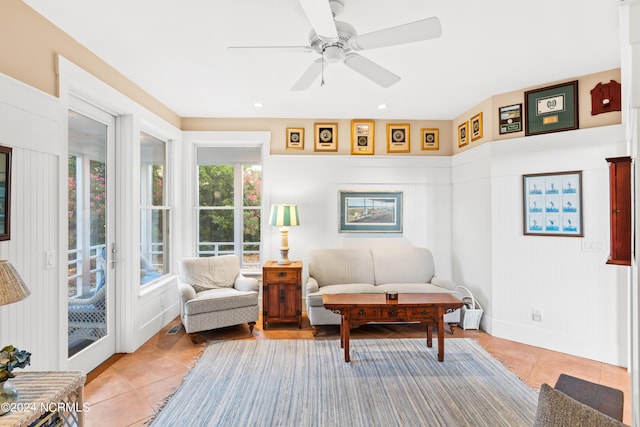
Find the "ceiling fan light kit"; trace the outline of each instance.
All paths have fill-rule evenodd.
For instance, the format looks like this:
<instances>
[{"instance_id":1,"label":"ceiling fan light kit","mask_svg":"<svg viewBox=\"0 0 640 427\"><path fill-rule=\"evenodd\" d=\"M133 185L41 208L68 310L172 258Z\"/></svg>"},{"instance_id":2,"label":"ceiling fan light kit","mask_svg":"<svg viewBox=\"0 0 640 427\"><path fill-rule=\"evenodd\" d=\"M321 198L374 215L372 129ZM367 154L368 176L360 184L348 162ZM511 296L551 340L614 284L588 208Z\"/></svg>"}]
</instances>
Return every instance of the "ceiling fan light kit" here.
<instances>
[{"instance_id":1,"label":"ceiling fan light kit","mask_svg":"<svg viewBox=\"0 0 640 427\"><path fill-rule=\"evenodd\" d=\"M354 27L347 23L334 20L344 8L345 0L298 0L312 27L311 33L309 37L309 46L266 46L232 47L228 49L237 49L246 51L254 49L279 49L296 52L315 52L321 56L312 63L296 83L292 86L291 91L307 90L323 72L326 65L341 62L358 73L384 88L388 87L398 82L402 78L378 64L356 53L356 51L386 47L428 40L441 36L442 30L438 17L433 17L372 32L362 35L358 35Z\"/></svg>"}]
</instances>

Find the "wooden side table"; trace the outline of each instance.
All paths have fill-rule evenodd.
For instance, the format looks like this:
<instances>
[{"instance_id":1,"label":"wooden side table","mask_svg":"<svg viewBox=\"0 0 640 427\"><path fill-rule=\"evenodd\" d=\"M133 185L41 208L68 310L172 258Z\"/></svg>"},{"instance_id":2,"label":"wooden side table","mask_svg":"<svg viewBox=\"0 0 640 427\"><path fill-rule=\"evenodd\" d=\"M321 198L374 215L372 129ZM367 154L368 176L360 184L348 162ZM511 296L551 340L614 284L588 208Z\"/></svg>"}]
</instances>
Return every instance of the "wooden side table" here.
<instances>
[{"instance_id":1,"label":"wooden side table","mask_svg":"<svg viewBox=\"0 0 640 427\"><path fill-rule=\"evenodd\" d=\"M263 267L263 329L266 330L268 322L282 322L297 323L300 329L302 325L302 261L297 261L284 265L279 265L277 261L267 261Z\"/></svg>"},{"instance_id":2,"label":"wooden side table","mask_svg":"<svg viewBox=\"0 0 640 427\"><path fill-rule=\"evenodd\" d=\"M0 416L0 426L28 426L46 413L57 412L64 426L84 426L84 412L88 410L84 402L84 384L87 376L81 371L48 371L46 372L34 372L16 373L15 378L10 378L11 382L19 392L18 400L7 414Z\"/></svg>"}]
</instances>

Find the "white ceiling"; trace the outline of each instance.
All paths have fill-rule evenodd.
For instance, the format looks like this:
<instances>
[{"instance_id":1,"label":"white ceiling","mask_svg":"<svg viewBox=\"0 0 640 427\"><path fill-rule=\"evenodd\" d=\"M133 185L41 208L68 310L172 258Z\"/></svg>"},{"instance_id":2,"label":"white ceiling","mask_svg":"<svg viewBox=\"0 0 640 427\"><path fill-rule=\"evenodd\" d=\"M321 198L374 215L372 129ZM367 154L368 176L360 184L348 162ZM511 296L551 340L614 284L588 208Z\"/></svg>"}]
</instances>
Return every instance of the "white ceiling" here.
<instances>
[{"instance_id":1,"label":"white ceiling","mask_svg":"<svg viewBox=\"0 0 640 427\"><path fill-rule=\"evenodd\" d=\"M259 45L307 45L310 25L297 0L22 0L182 117L361 118L386 119L452 119L494 95L620 67L619 1L613 0L348 0L338 19L349 23L361 34L433 16L440 17L443 35L438 39L366 51L360 53L402 77L399 83L385 90L340 63L326 67L322 88L318 79L307 91L293 92L289 89L318 56L314 53L243 53L227 51L228 46ZM381 103L389 105L385 111L376 108ZM262 102L263 108L254 107L255 102Z\"/></svg>"}]
</instances>

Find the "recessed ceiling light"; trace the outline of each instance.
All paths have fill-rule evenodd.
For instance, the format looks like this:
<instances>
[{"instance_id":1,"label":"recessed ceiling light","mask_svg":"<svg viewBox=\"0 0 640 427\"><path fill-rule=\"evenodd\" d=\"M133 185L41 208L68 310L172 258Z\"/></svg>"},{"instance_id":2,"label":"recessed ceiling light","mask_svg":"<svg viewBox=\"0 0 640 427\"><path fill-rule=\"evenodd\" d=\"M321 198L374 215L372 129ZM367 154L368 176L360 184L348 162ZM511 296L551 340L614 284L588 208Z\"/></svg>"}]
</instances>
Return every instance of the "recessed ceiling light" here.
<instances>
[{"instance_id":1,"label":"recessed ceiling light","mask_svg":"<svg viewBox=\"0 0 640 427\"><path fill-rule=\"evenodd\" d=\"M385 104L379 104L378 107L378 109L386 109L387 107L387 105Z\"/></svg>"},{"instance_id":2,"label":"recessed ceiling light","mask_svg":"<svg viewBox=\"0 0 640 427\"><path fill-rule=\"evenodd\" d=\"M259 108L263 107L263 104L260 102L255 102L254 105L254 107Z\"/></svg>"}]
</instances>

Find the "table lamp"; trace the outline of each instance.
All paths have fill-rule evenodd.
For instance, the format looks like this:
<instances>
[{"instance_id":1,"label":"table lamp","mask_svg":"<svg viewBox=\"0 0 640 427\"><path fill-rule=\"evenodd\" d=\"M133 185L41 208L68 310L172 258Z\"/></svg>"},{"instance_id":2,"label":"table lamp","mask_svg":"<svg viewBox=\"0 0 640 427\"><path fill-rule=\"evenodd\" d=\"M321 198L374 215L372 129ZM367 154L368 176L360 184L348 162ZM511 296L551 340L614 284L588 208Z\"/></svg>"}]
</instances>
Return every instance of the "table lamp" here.
<instances>
[{"instance_id":1,"label":"table lamp","mask_svg":"<svg viewBox=\"0 0 640 427\"><path fill-rule=\"evenodd\" d=\"M12 264L5 260L0 260L0 306L10 304L24 299L30 295L30 291ZM5 409L6 403L12 403L17 401L18 397L18 391L7 381L5 380L0 383L0 402L3 406L0 409L0 416L9 410ZM17 367L23 367L22 364L28 364L28 357L31 354L27 352L22 352L15 350L26 355L27 360L17 365ZM9 375L13 368L11 365L8 369Z\"/></svg>"},{"instance_id":2,"label":"table lamp","mask_svg":"<svg viewBox=\"0 0 640 427\"><path fill-rule=\"evenodd\" d=\"M0 305L5 305L23 300L30 295L30 292L26 285L14 267L6 260L0 260Z\"/></svg>"},{"instance_id":3,"label":"table lamp","mask_svg":"<svg viewBox=\"0 0 640 427\"><path fill-rule=\"evenodd\" d=\"M288 227L300 225L298 213L298 207L295 205L277 204L271 206L270 225L280 227L281 240L280 251L280 260L278 260L278 265L284 265L292 263L288 258L289 247L288 246Z\"/></svg>"}]
</instances>

